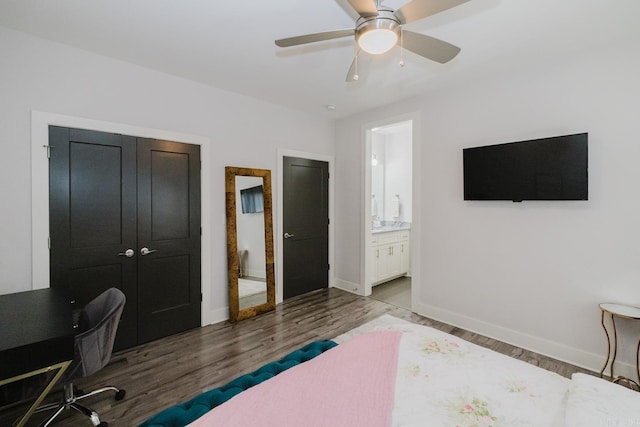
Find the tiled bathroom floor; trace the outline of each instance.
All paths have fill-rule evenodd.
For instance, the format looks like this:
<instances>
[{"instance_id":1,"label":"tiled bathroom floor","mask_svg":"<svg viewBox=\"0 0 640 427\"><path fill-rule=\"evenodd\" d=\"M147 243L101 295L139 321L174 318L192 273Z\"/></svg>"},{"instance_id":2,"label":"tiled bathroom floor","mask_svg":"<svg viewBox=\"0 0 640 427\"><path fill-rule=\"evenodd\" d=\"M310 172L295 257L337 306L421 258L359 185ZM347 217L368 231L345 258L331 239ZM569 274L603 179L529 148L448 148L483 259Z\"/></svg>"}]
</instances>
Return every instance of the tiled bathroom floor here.
<instances>
[{"instance_id":1,"label":"tiled bathroom floor","mask_svg":"<svg viewBox=\"0 0 640 427\"><path fill-rule=\"evenodd\" d=\"M411 309L411 277L401 277L391 281L374 286L372 290L371 298L391 304L402 308Z\"/></svg>"}]
</instances>

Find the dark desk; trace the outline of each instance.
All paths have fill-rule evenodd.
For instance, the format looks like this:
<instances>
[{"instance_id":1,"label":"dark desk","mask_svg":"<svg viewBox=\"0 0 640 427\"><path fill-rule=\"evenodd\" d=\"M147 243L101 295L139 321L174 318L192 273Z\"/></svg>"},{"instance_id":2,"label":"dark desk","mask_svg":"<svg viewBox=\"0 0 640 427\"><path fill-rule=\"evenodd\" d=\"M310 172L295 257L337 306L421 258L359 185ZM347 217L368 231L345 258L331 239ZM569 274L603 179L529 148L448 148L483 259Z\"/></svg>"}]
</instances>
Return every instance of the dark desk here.
<instances>
[{"instance_id":1,"label":"dark desk","mask_svg":"<svg viewBox=\"0 0 640 427\"><path fill-rule=\"evenodd\" d=\"M26 378L41 373L56 369L57 373L17 426L23 425L68 366L74 355L73 305L61 289L42 289L3 295L0 295L0 385Z\"/></svg>"}]
</instances>

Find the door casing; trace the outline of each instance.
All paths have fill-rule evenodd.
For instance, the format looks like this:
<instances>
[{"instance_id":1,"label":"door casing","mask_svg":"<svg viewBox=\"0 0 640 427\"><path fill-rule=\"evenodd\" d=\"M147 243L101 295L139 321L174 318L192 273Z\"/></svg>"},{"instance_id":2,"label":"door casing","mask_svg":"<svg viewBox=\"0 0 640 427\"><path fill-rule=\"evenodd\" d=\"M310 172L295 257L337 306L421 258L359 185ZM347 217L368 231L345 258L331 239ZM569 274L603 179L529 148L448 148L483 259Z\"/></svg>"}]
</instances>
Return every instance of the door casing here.
<instances>
[{"instance_id":1,"label":"door casing","mask_svg":"<svg viewBox=\"0 0 640 427\"><path fill-rule=\"evenodd\" d=\"M371 205L370 201L371 189L371 164L372 148L371 135L372 129L407 121L412 121L412 213L411 236L411 272L412 280L411 295L412 311L414 311L420 296L421 272L420 256L421 248L421 191L420 168L421 145L420 132L420 112L414 112L364 124L362 128L361 139L361 162L362 180L364 187L361 196L361 230L362 234L361 245L360 275L363 286L360 294L366 296L372 295L372 279L370 267L372 253L371 236Z\"/></svg>"}]
</instances>

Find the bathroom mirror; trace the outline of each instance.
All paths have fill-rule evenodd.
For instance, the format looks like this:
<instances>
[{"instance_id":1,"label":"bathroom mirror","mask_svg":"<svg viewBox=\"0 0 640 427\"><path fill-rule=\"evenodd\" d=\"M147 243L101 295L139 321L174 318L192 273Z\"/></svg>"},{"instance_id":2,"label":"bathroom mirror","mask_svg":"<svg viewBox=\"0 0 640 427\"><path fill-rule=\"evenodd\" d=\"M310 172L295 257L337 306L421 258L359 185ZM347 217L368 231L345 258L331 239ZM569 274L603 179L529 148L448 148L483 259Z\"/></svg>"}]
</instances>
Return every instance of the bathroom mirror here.
<instances>
[{"instance_id":1,"label":"bathroom mirror","mask_svg":"<svg viewBox=\"0 0 640 427\"><path fill-rule=\"evenodd\" d=\"M228 266L228 285L230 320L235 322L275 309L275 288L271 183L271 171L263 169L225 167L225 174Z\"/></svg>"}]
</instances>

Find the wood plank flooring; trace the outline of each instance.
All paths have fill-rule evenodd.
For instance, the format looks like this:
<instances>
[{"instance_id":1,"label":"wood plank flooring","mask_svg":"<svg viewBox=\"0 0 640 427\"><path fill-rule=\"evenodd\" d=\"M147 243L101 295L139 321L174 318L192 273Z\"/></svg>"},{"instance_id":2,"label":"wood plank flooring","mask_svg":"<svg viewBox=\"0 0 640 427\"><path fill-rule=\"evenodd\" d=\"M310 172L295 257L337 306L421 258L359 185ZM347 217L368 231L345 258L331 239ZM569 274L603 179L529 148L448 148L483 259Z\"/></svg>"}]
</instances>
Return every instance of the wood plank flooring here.
<instances>
[{"instance_id":1,"label":"wood plank flooring","mask_svg":"<svg viewBox=\"0 0 640 427\"><path fill-rule=\"evenodd\" d=\"M79 383L81 389L92 390L108 384L126 389L127 395L123 401L115 402L111 393L86 399L86 404L92 407L113 427L137 425L161 410L184 401L207 390L222 385L240 375L252 371L269 362L277 359L309 342L320 339L330 339L386 313L417 323L428 325L497 351L569 377L574 372L587 372L581 369L531 352L416 315L407 310L369 298L357 296L337 289L326 289L293 298L278 306L275 311L234 324L223 322L162 339L114 354L111 363L99 373ZM56 425L73 426L90 426L91 422L79 415L71 414Z\"/></svg>"}]
</instances>

